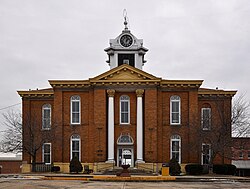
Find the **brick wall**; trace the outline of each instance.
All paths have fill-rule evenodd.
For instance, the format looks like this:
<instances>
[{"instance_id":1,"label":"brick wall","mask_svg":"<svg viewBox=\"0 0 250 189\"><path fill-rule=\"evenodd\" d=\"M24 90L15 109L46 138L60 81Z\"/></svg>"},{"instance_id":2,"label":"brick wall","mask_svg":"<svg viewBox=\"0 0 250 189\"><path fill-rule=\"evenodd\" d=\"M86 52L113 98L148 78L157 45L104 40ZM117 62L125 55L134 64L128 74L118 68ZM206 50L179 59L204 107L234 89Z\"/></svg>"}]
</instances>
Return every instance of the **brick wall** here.
<instances>
[{"instance_id":1,"label":"brick wall","mask_svg":"<svg viewBox=\"0 0 250 189\"><path fill-rule=\"evenodd\" d=\"M14 174L21 173L21 168L20 166L22 165L22 161L20 160L21 161L16 161L12 160L14 161L9 160L11 161L4 160L0 160L0 174Z\"/></svg>"},{"instance_id":2,"label":"brick wall","mask_svg":"<svg viewBox=\"0 0 250 189\"><path fill-rule=\"evenodd\" d=\"M170 158L170 139L172 135L179 135L181 138L181 151L182 163L200 162L201 158L201 141L198 140L201 127L200 121L201 113L201 109L204 104L210 104L213 111L212 122L216 128L220 126L219 117L220 114L217 108L218 104L227 120L230 116L231 98L221 98L219 101L214 98L198 98L198 93L197 89L184 89L178 88L164 89L155 86L150 88L145 88L143 96L144 140L144 158L146 162L168 162ZM107 108L108 98L105 89L96 87L82 90L69 89L65 90L59 89L54 89L54 99L30 98L23 99L24 126L31 117L37 121L36 126L37 139L41 133L42 104L49 103L52 105L52 116L53 120L52 125L55 129L55 138L52 142L52 162L62 162L66 163L70 161L70 137L74 134L79 134L81 138L81 160L83 163L104 162L107 160L107 115L108 117ZM117 153L117 140L121 133L129 133L134 141L134 160L136 160L136 109L137 97L135 92L136 88L127 91L126 93L121 90L116 90L114 98L115 106L115 139L114 156L116 161ZM177 94L181 99L181 125L170 125L170 97ZM81 99L81 125L70 125L70 98L74 95L79 95ZM120 105L119 100L121 95L128 95L130 98L130 125L121 125L119 118ZM39 149L37 155L37 162L42 162L42 149ZM23 155L23 160L30 163L30 156L24 152ZM24 141L27 142L28 138L27 128L24 127ZM216 161L221 161L220 157L215 157Z\"/></svg>"}]
</instances>

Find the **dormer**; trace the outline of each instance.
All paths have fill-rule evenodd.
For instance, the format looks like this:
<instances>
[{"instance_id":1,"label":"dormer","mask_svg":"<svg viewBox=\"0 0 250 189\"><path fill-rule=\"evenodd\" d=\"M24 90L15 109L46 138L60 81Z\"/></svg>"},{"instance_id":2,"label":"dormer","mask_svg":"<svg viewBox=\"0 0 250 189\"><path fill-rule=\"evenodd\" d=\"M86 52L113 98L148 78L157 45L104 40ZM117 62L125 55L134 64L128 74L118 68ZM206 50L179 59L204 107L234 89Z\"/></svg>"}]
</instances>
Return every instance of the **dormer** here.
<instances>
[{"instance_id":1,"label":"dormer","mask_svg":"<svg viewBox=\"0 0 250 189\"><path fill-rule=\"evenodd\" d=\"M125 28L119 36L114 39L110 39L110 47L106 48L105 51L107 52L108 56L108 60L106 61L109 65L111 70L112 69L119 66L123 64L129 64L129 65L139 69L142 70L142 66L147 62L144 60L144 56L148 50L147 48L143 47L143 40L141 39L137 39L130 31L127 26L126 16L125 18L125 23L124 21Z\"/></svg>"}]
</instances>

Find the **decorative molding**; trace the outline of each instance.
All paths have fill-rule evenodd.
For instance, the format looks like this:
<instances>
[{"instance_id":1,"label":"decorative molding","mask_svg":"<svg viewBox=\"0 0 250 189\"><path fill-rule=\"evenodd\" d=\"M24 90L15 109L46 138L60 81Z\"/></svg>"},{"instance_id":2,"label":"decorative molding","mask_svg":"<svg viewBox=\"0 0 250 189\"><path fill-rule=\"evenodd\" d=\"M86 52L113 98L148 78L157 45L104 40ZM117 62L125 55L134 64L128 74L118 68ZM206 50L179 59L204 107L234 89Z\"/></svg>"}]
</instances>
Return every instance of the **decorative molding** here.
<instances>
[{"instance_id":1,"label":"decorative molding","mask_svg":"<svg viewBox=\"0 0 250 189\"><path fill-rule=\"evenodd\" d=\"M49 80L50 85L54 88L84 88L89 87L91 86L89 80Z\"/></svg>"},{"instance_id":2,"label":"decorative molding","mask_svg":"<svg viewBox=\"0 0 250 189\"><path fill-rule=\"evenodd\" d=\"M160 82L160 86L164 88L166 87L169 88L198 88L202 85L203 81L204 80L163 80Z\"/></svg>"},{"instance_id":3,"label":"decorative molding","mask_svg":"<svg viewBox=\"0 0 250 189\"><path fill-rule=\"evenodd\" d=\"M132 80L134 81L139 80L155 80L160 81L161 79L141 70L131 66L127 64L124 64L120 66L103 73L95 77L90 79L91 84L92 83L95 82L102 82L107 80L111 80L111 81L115 80L116 81Z\"/></svg>"},{"instance_id":4,"label":"decorative molding","mask_svg":"<svg viewBox=\"0 0 250 189\"><path fill-rule=\"evenodd\" d=\"M144 92L144 90L142 89L137 89L136 91L137 97L142 97Z\"/></svg>"},{"instance_id":5,"label":"decorative molding","mask_svg":"<svg viewBox=\"0 0 250 189\"><path fill-rule=\"evenodd\" d=\"M216 90L206 90L204 91L198 91L198 96L201 97L232 97L238 92L236 91L232 91Z\"/></svg>"},{"instance_id":6,"label":"decorative molding","mask_svg":"<svg viewBox=\"0 0 250 189\"><path fill-rule=\"evenodd\" d=\"M107 92L109 97L114 97L115 91L114 89L108 89Z\"/></svg>"},{"instance_id":7,"label":"decorative molding","mask_svg":"<svg viewBox=\"0 0 250 189\"><path fill-rule=\"evenodd\" d=\"M47 91L39 90L35 91L35 90L33 91L17 91L20 96L22 97L41 98L49 98L47 97L52 98L54 95L54 91Z\"/></svg>"}]
</instances>

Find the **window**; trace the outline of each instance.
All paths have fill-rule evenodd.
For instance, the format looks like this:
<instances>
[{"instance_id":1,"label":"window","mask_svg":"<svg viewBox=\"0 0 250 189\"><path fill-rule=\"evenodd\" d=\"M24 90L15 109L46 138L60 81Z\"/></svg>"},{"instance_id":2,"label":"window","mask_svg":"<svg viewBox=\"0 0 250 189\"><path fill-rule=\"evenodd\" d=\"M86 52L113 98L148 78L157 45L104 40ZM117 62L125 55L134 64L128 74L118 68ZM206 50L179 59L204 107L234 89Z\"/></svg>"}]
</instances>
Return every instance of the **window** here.
<instances>
[{"instance_id":1,"label":"window","mask_svg":"<svg viewBox=\"0 0 250 189\"><path fill-rule=\"evenodd\" d=\"M170 148L171 150L170 155L170 159L175 158L180 164L181 162L181 139L179 135L173 135L171 138Z\"/></svg>"},{"instance_id":2,"label":"window","mask_svg":"<svg viewBox=\"0 0 250 189\"><path fill-rule=\"evenodd\" d=\"M181 123L180 116L180 97L175 95L176 96L171 96L170 101L170 124L179 124Z\"/></svg>"},{"instance_id":3,"label":"window","mask_svg":"<svg viewBox=\"0 0 250 189\"><path fill-rule=\"evenodd\" d=\"M78 135L72 135L71 138L71 150L70 159L74 158L72 157L77 157L80 162L81 160L80 151L81 147L80 144L81 146L80 141L80 136Z\"/></svg>"},{"instance_id":4,"label":"window","mask_svg":"<svg viewBox=\"0 0 250 189\"><path fill-rule=\"evenodd\" d=\"M132 137L128 134L121 134L118 139L117 142L118 145L132 145L134 142Z\"/></svg>"},{"instance_id":5,"label":"window","mask_svg":"<svg viewBox=\"0 0 250 189\"><path fill-rule=\"evenodd\" d=\"M51 143L44 143L42 149L42 155L43 153L42 159L45 164L51 164Z\"/></svg>"},{"instance_id":6,"label":"window","mask_svg":"<svg viewBox=\"0 0 250 189\"><path fill-rule=\"evenodd\" d=\"M239 159L243 159L243 152L241 150L239 153Z\"/></svg>"},{"instance_id":7,"label":"window","mask_svg":"<svg viewBox=\"0 0 250 189\"><path fill-rule=\"evenodd\" d=\"M211 156L211 146L212 145L208 144L203 143L202 145L202 149L201 154L202 159L201 161L203 165L208 164L210 164Z\"/></svg>"},{"instance_id":8,"label":"window","mask_svg":"<svg viewBox=\"0 0 250 189\"><path fill-rule=\"evenodd\" d=\"M129 64L131 66L135 67L135 54L118 54L118 66L125 64ZM125 63L124 61L125 59Z\"/></svg>"},{"instance_id":9,"label":"window","mask_svg":"<svg viewBox=\"0 0 250 189\"><path fill-rule=\"evenodd\" d=\"M129 96L124 95L120 97L120 123L123 124L129 124L130 122L130 100Z\"/></svg>"},{"instance_id":10,"label":"window","mask_svg":"<svg viewBox=\"0 0 250 189\"><path fill-rule=\"evenodd\" d=\"M201 111L201 121L202 129L205 130L210 130L211 126L211 108L202 108Z\"/></svg>"},{"instance_id":11,"label":"window","mask_svg":"<svg viewBox=\"0 0 250 189\"><path fill-rule=\"evenodd\" d=\"M78 96L72 96L71 99L71 124L80 124L80 97Z\"/></svg>"},{"instance_id":12,"label":"window","mask_svg":"<svg viewBox=\"0 0 250 189\"><path fill-rule=\"evenodd\" d=\"M51 106L50 104L46 104L42 106L42 129L50 129L51 127Z\"/></svg>"},{"instance_id":13,"label":"window","mask_svg":"<svg viewBox=\"0 0 250 189\"><path fill-rule=\"evenodd\" d=\"M123 64L129 64L129 59L124 59L123 62Z\"/></svg>"}]
</instances>

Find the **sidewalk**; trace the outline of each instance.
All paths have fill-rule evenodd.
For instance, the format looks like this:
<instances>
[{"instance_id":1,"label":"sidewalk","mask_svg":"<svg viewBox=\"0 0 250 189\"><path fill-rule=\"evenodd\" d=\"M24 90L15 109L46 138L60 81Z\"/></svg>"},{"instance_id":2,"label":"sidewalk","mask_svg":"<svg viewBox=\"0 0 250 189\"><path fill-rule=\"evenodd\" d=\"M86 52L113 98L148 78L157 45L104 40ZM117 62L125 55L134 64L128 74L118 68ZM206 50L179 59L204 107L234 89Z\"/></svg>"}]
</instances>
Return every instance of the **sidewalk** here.
<instances>
[{"instance_id":1,"label":"sidewalk","mask_svg":"<svg viewBox=\"0 0 250 189\"><path fill-rule=\"evenodd\" d=\"M241 177L226 175L206 175L192 176L188 175L178 176L146 176L142 175L138 176L133 175L130 177L122 177L111 175L104 175L72 174L50 173L46 174L42 173L40 174L12 174L14 175L8 174L1 174L0 177L1 178L26 179L32 179L53 180L74 180L95 181L99 181L120 182L125 182L123 181L130 182L167 182L171 181L178 182L215 182L220 181L241 182L250 182L250 177Z\"/></svg>"}]
</instances>

